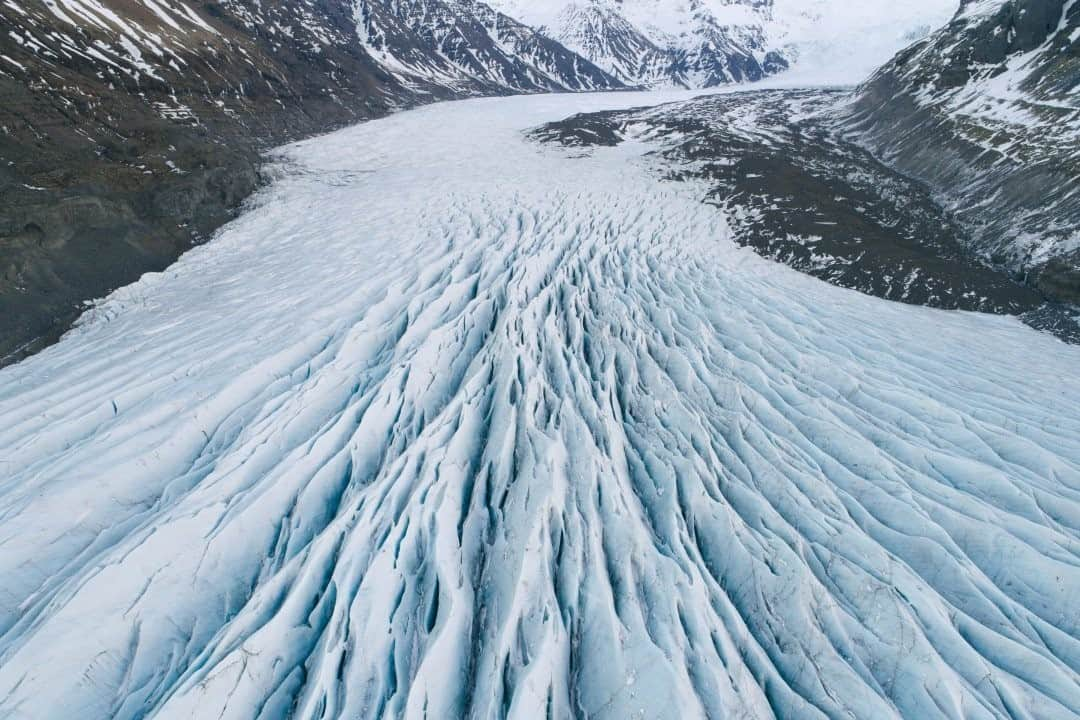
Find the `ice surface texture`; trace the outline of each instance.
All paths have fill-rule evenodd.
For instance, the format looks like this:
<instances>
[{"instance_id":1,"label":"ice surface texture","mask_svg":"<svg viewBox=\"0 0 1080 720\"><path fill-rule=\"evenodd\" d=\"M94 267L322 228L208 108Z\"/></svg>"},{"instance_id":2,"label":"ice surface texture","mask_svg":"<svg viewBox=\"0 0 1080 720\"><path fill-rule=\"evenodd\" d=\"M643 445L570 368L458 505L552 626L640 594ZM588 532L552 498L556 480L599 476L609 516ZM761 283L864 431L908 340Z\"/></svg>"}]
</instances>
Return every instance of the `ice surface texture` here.
<instances>
[{"instance_id":1,"label":"ice surface texture","mask_svg":"<svg viewBox=\"0 0 1080 720\"><path fill-rule=\"evenodd\" d=\"M280 178L251 211L169 270L113 294L64 342L0 373L0 713L7 718L866 718L1072 718L1080 704L1080 351L1007 318L907 307L830 286L733 246L719 211L699 202L699 187L657 181L634 141L577 158L527 141L520 131L577 112L648 103L653 97L621 94L478 100L427 107L291 146Z\"/></svg>"}]
</instances>

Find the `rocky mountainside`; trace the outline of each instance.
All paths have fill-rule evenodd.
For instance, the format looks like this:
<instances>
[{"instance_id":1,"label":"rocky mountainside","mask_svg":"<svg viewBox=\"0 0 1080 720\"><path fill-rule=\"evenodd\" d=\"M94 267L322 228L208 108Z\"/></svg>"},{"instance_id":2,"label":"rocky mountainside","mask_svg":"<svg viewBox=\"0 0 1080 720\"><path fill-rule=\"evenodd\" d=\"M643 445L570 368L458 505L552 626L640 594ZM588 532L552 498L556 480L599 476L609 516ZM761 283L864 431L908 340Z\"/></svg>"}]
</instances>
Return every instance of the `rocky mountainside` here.
<instances>
[{"instance_id":1,"label":"rocky mountainside","mask_svg":"<svg viewBox=\"0 0 1080 720\"><path fill-rule=\"evenodd\" d=\"M950 24L897 56L862 87L845 121L853 136L895 167L928 183L970 229L974 250L1026 278L1049 296L1080 303L1080 4L1074 0L967 0Z\"/></svg>"},{"instance_id":2,"label":"rocky mountainside","mask_svg":"<svg viewBox=\"0 0 1080 720\"><path fill-rule=\"evenodd\" d=\"M901 4L880 0L864 0L857 5L839 0L570 0L490 0L504 12L529 23L629 84L653 86L705 87L757 80L794 67L815 82L853 83L863 79L893 53L945 22L955 9L955 0L913 0Z\"/></svg>"},{"instance_id":3,"label":"rocky mountainside","mask_svg":"<svg viewBox=\"0 0 1080 720\"><path fill-rule=\"evenodd\" d=\"M0 33L0 307L0 361L11 361L64 330L81 309L80 303L169 263L181 252L217 227L257 184L257 146L382 113L405 98L404 89L363 51L356 41L351 9L333 0L188 2L181 0L90 0L78 3L13 0L0 5L4 33Z\"/></svg>"},{"instance_id":4,"label":"rocky mountainside","mask_svg":"<svg viewBox=\"0 0 1080 720\"><path fill-rule=\"evenodd\" d=\"M658 3L647 0L574 0L570 2L525 3L521 0L494 0L498 7L535 25L567 47L579 53L628 84L658 87L709 87L737 82L755 81L788 68L788 63L781 53L769 50L765 29L769 18L772 0L737 0L721 3Z\"/></svg>"},{"instance_id":5,"label":"rocky mountainside","mask_svg":"<svg viewBox=\"0 0 1080 720\"><path fill-rule=\"evenodd\" d=\"M557 42L480 2L473 0L359 0L357 7L360 33L366 48L385 67L410 84L418 81L465 92L603 90L622 88L623 83Z\"/></svg>"},{"instance_id":6,"label":"rocky mountainside","mask_svg":"<svg viewBox=\"0 0 1080 720\"><path fill-rule=\"evenodd\" d=\"M897 302L939 308L1016 316L1031 327L1053 333L1065 341L1080 344L1080 316L1072 306L1047 300L1043 294L969 251L969 236L921 183L896 172L836 130L834 113L848 102L850 91L834 89L778 89L705 95L692 100L630 110L581 114L539 127L529 135L538 141L568 147L575 156L629 143L646 143L655 148L646 161L656 175L674 183L697 185L703 201L719 209L734 243L832 284Z\"/></svg>"},{"instance_id":7,"label":"rocky mountainside","mask_svg":"<svg viewBox=\"0 0 1080 720\"><path fill-rule=\"evenodd\" d=\"M0 6L0 244L0 364L14 361L65 331L87 301L172 262L178 254L213 232L258 185L258 152L268 146L379 115L418 102L466 95L620 87L619 82L563 47L477 2L424 0L350 3L342 0L88 0L77 2L10 0Z\"/></svg>"}]
</instances>

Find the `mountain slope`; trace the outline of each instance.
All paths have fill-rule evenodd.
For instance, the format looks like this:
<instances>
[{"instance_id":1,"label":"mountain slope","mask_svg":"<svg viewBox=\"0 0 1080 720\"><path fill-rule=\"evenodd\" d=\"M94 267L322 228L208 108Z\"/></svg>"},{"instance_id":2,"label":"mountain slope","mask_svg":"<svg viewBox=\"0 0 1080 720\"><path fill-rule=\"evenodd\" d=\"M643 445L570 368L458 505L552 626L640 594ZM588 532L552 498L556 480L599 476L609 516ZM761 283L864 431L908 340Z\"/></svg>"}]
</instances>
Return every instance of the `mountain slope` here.
<instances>
[{"instance_id":1,"label":"mountain slope","mask_svg":"<svg viewBox=\"0 0 1080 720\"><path fill-rule=\"evenodd\" d=\"M623 85L586 60L537 32L475 0L359 0L357 4L360 31L371 54L390 70L407 79L413 78L461 91L519 91L598 90L619 88Z\"/></svg>"},{"instance_id":2,"label":"mountain slope","mask_svg":"<svg viewBox=\"0 0 1080 720\"><path fill-rule=\"evenodd\" d=\"M693 87L712 87L729 83L752 82L787 69L790 64L778 50L771 50L765 28L756 24L735 22L702 9L694 14L695 25L688 42L679 43L684 47L686 71ZM754 8L768 8L767 4L756 0L743 0L752 3Z\"/></svg>"},{"instance_id":3,"label":"mountain slope","mask_svg":"<svg viewBox=\"0 0 1080 720\"><path fill-rule=\"evenodd\" d=\"M99 304L73 336L0 374L0 710L4 720L534 718L1075 720L1080 703L1080 376L1080 350L1005 318L904 306L836 288L732 246L723 215L699 202L698 188L661 182L647 169L645 138L581 155L530 145L523 130L578 113L656 103L656 97L620 94L495 98L429 106L286 148L281 159L292 168L216 240Z\"/></svg>"},{"instance_id":4,"label":"mountain slope","mask_svg":"<svg viewBox=\"0 0 1080 720\"><path fill-rule=\"evenodd\" d=\"M861 89L847 121L854 135L891 164L927 182L974 232L974 249L1026 276L1048 295L1080 303L1080 4L1072 0L968 0L948 26L894 58Z\"/></svg>"},{"instance_id":5,"label":"mountain slope","mask_svg":"<svg viewBox=\"0 0 1080 720\"><path fill-rule=\"evenodd\" d=\"M553 25L544 28L544 32L550 34L567 47L598 64L611 74L629 84L654 87L668 85L686 86L687 81L677 55L655 43L634 26L613 7L604 3L568 4L556 18Z\"/></svg>"},{"instance_id":6,"label":"mountain slope","mask_svg":"<svg viewBox=\"0 0 1080 720\"><path fill-rule=\"evenodd\" d=\"M207 239L257 186L260 149L379 115L420 102L478 94L614 88L620 83L552 41L478 3L383 0L355 5L347 0L95 0L56 3L50 0L11 0L0 4L0 279L0 365L16 360L62 333L90 300L151 270L161 270L194 243Z\"/></svg>"},{"instance_id":7,"label":"mountain slope","mask_svg":"<svg viewBox=\"0 0 1080 720\"><path fill-rule=\"evenodd\" d=\"M382 114L409 101L407 90L369 57L357 40L352 8L335 0L229 0L222 2L95 0L72 3L14 0L0 4L0 239L0 364L14 360L60 334L82 309L81 303L171 262L181 252L213 232L258 184L258 152L261 147Z\"/></svg>"},{"instance_id":8,"label":"mountain slope","mask_svg":"<svg viewBox=\"0 0 1080 720\"><path fill-rule=\"evenodd\" d=\"M494 0L497 6L533 24L561 43L581 54L628 84L653 86L704 87L759 80L788 67L783 57L766 49L763 25L769 8L756 0L739 0L724 7L695 3L650 8L646 3L617 0L584 0L526 3L515 0Z\"/></svg>"},{"instance_id":9,"label":"mountain slope","mask_svg":"<svg viewBox=\"0 0 1080 720\"><path fill-rule=\"evenodd\" d=\"M794 68L800 78L811 82L850 83L860 81L896 51L945 22L955 10L955 0L915 0L903 3L875 0L853 3L835 0L578 0L491 0L502 11L527 22L632 85L705 87L756 80Z\"/></svg>"}]
</instances>

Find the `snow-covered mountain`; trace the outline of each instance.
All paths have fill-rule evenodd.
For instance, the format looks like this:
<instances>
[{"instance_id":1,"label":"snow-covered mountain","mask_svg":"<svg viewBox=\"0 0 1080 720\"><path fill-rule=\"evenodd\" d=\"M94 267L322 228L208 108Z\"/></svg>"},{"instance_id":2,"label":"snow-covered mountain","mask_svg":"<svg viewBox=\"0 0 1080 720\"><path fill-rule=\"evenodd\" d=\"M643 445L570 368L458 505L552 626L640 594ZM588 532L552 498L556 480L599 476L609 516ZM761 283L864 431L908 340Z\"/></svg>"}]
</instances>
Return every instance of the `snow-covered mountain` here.
<instances>
[{"instance_id":1,"label":"snow-covered mountain","mask_svg":"<svg viewBox=\"0 0 1080 720\"><path fill-rule=\"evenodd\" d=\"M940 25L955 11L956 0L915 0L903 3L874 0L852 3L833 0L539 0L491 0L502 11L533 25L631 85L704 87L756 80L794 67L800 77L817 82L854 82L862 79L896 51Z\"/></svg>"},{"instance_id":2,"label":"snow-covered mountain","mask_svg":"<svg viewBox=\"0 0 1080 720\"><path fill-rule=\"evenodd\" d=\"M622 83L553 40L476 0L358 0L357 7L360 35L372 56L399 78L443 85L455 90L518 91L603 90L622 87Z\"/></svg>"},{"instance_id":3,"label":"snow-covered mountain","mask_svg":"<svg viewBox=\"0 0 1080 720\"><path fill-rule=\"evenodd\" d=\"M629 84L647 86L685 85L687 80L678 55L670 50L665 42L650 37L636 27L611 3L591 2L569 4L554 18L551 25L542 25L543 31L558 39L561 43L602 66L609 72Z\"/></svg>"},{"instance_id":4,"label":"snow-covered mountain","mask_svg":"<svg viewBox=\"0 0 1080 720\"><path fill-rule=\"evenodd\" d=\"M692 2L649 2L645 0L582 0L528 3L523 0L494 0L495 4L506 12L522 18L629 84L659 86L704 87L757 80L787 68L784 56L768 50L764 27L770 15L769 5L758 0L738 0L731 4Z\"/></svg>"},{"instance_id":5,"label":"snow-covered mountain","mask_svg":"<svg viewBox=\"0 0 1080 720\"><path fill-rule=\"evenodd\" d=\"M847 121L854 135L887 161L929 183L973 232L975 250L1025 275L1048 295L1080 303L1080 4L1072 0L968 0L948 25L897 56L863 87Z\"/></svg>"}]
</instances>

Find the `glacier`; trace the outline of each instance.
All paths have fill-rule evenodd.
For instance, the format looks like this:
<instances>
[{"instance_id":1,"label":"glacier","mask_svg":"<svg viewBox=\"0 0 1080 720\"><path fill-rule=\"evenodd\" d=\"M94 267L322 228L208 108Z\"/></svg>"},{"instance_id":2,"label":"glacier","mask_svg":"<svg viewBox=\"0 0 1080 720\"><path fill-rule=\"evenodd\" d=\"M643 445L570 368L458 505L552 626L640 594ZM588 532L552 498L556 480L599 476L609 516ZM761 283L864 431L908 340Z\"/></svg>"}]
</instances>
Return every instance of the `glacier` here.
<instances>
[{"instance_id":1,"label":"glacier","mask_svg":"<svg viewBox=\"0 0 1080 720\"><path fill-rule=\"evenodd\" d=\"M533 143L525 131L576 113L653 105L689 94L617 93L477 99L419 108L286 147L274 154L275 181L209 244L95 304L60 343L0 373L0 718L1077 718L1080 704L1080 350L1004 317L899 305L826 284L735 245L724 214L701 201L703 186L661 181L646 132L614 147L568 150Z\"/></svg>"}]
</instances>

